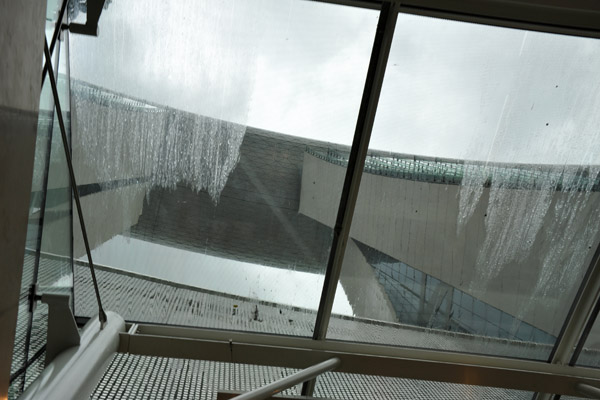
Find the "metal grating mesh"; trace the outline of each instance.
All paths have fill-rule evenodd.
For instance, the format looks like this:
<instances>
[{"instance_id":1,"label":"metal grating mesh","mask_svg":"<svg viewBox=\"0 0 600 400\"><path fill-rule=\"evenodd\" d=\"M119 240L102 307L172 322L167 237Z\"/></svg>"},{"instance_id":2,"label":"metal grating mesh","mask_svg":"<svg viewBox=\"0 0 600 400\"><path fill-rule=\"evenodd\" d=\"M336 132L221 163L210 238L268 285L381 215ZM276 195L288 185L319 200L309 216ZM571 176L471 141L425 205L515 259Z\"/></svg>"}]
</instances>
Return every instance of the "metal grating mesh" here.
<instances>
[{"instance_id":1,"label":"metal grating mesh","mask_svg":"<svg viewBox=\"0 0 600 400\"><path fill-rule=\"evenodd\" d=\"M41 374L44 369L45 365L45 351L41 356L28 367L26 374L21 375L10 385L8 393L8 400L16 399L22 394L21 388L22 383L25 379L24 386L25 391L33 381Z\"/></svg>"},{"instance_id":2,"label":"metal grating mesh","mask_svg":"<svg viewBox=\"0 0 600 400\"><path fill-rule=\"evenodd\" d=\"M100 382L93 393L90 399L136 399L159 398L196 399L211 400L216 398L216 393L221 390L246 391L262 386L295 372L295 369L217 362L190 360L123 354L116 354ZM395 378L339 373L334 372L325 374L318 378L314 396L326 398L355 400L386 399L428 399L461 400L466 399L497 400L530 400L532 393L521 391ZM285 395L300 395L301 386L299 385L284 392Z\"/></svg>"},{"instance_id":3,"label":"metal grating mesh","mask_svg":"<svg viewBox=\"0 0 600 400\"><path fill-rule=\"evenodd\" d=\"M234 390L247 391L267 384L295 372L295 370L283 368L191 360L121 354L116 354L107 370L91 396L91 399L146 399L150 398L163 399L192 399L211 400L216 398L216 393L220 390ZM302 387L298 386L283 392L288 395L298 395Z\"/></svg>"},{"instance_id":4,"label":"metal grating mesh","mask_svg":"<svg viewBox=\"0 0 600 400\"><path fill-rule=\"evenodd\" d=\"M128 321L259 332L308 337L312 336L316 313L312 311L239 297L188 287L107 267L97 267L97 273L102 298L106 309L117 312ZM485 337L391 323L381 323L371 320L333 315L331 320L327 338L359 342L449 350L463 352L501 354L505 356L534 359L546 359L550 346L535 343ZM77 316L92 317L98 313L88 268L77 264L75 270L75 311Z\"/></svg>"},{"instance_id":5,"label":"metal grating mesh","mask_svg":"<svg viewBox=\"0 0 600 400\"><path fill-rule=\"evenodd\" d=\"M306 310L217 293L199 289L188 288L167 282L97 266L96 272L105 309L119 313L125 320L133 321L225 329L266 332L285 335L311 336L316 315L314 311ZM77 265L75 269L75 315L90 317L97 315L97 307L88 267Z\"/></svg>"}]
</instances>

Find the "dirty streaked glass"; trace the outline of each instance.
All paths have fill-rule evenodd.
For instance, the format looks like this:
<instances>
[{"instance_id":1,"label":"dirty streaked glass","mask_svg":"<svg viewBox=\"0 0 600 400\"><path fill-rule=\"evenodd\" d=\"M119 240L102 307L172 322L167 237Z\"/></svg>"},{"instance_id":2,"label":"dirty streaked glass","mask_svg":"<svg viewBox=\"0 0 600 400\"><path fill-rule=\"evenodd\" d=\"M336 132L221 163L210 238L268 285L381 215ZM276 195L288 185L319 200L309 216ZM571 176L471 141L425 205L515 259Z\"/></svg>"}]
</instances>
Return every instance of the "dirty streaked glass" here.
<instances>
[{"instance_id":1,"label":"dirty streaked glass","mask_svg":"<svg viewBox=\"0 0 600 400\"><path fill-rule=\"evenodd\" d=\"M127 320L238 329L311 336L333 230L308 216L303 204L308 197L324 196L339 203L340 190L317 193L312 190L313 182L305 179L305 170L313 167L320 154L330 148L347 151L352 141L377 21L377 11L304 1L181 1L176 5L159 0L141 3L113 2L103 12L99 38L73 37L71 50L73 157L87 225L105 308L119 312ZM75 314L89 317L97 311L87 269L75 267ZM84 266L87 260L77 226L75 230L74 253ZM349 303L342 298L335 307L339 312L350 313Z\"/></svg>"},{"instance_id":2,"label":"dirty streaked glass","mask_svg":"<svg viewBox=\"0 0 600 400\"><path fill-rule=\"evenodd\" d=\"M547 359L599 240L597 219L600 214L598 175L600 169L599 90L600 44L597 40L540 33L399 14L340 279L355 319L331 318L327 338L539 359ZM348 153L330 153L310 177L320 190L339 188L326 179L328 171L347 163ZM334 203L329 213L308 215L332 227ZM328 205L317 199L311 208L322 210Z\"/></svg>"},{"instance_id":3,"label":"dirty streaked glass","mask_svg":"<svg viewBox=\"0 0 600 400\"><path fill-rule=\"evenodd\" d=\"M597 318L592 327L586 339L583 347L576 361L576 365L589 367L600 368L600 319Z\"/></svg>"}]
</instances>

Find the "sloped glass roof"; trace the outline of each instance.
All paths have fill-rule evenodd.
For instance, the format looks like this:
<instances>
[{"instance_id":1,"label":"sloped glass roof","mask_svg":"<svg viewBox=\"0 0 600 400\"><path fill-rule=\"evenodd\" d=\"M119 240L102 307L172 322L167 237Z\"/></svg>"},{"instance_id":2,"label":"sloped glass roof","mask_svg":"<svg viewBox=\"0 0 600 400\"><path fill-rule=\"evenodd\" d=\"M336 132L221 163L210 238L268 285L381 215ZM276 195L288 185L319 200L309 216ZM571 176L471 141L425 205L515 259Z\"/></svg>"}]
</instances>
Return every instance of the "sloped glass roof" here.
<instances>
[{"instance_id":1,"label":"sloped glass roof","mask_svg":"<svg viewBox=\"0 0 600 400\"><path fill-rule=\"evenodd\" d=\"M131 8L115 2L103 15L103 35L97 38L75 37L72 44L74 156L79 164L82 184L99 184L99 189L85 196L91 226L105 226L91 233L98 263L163 281L257 301L284 305L301 308L315 317L325 270L330 261L334 223L351 154L352 139L377 22L375 10L299 1L254 4L231 1L214 6L196 2L176 9L159 2ZM597 133L589 117L597 98L595 86L588 84L599 59L594 40L399 14L393 42L345 258L333 313L392 324L385 333L394 336L393 323L541 345L534 359L547 359L599 238L591 218L598 210ZM362 340L342 325L330 334L343 340ZM121 209L118 224L101 216L108 210ZM154 28L194 19L194 29L182 22L176 30ZM264 322L249 329L269 332L280 330ZM159 317L130 317L136 321L161 322ZM555 247L569 231L569 247ZM366 340L403 344L375 335ZM75 256L84 254L76 235ZM518 355L507 348L487 352ZM211 326L211 322L201 319L192 326Z\"/></svg>"},{"instance_id":2,"label":"sloped glass roof","mask_svg":"<svg viewBox=\"0 0 600 400\"><path fill-rule=\"evenodd\" d=\"M594 40L399 14L351 228L340 279L353 309L377 321L398 322L447 331L473 334L471 351L478 351L476 342L485 337L546 344L534 358L548 360L600 239L596 217L600 212L598 189L598 135L595 106L598 99L596 87L600 45ZM331 319L328 337L344 340L391 344L403 343L404 333L385 330L364 339L362 329ZM332 187L323 171L331 165L348 166L348 154L330 150L326 152L312 151L315 165L307 179L316 181L317 193ZM331 227L334 222L324 213L310 210L325 208L326 201L318 198L303 205L304 212ZM509 347L487 346L482 352L499 355L515 355ZM421 155L393 154L389 149L402 148ZM442 156L463 154L460 159L449 159ZM444 349L455 350L456 343L451 343ZM367 286L369 278L380 285Z\"/></svg>"},{"instance_id":3,"label":"sloped glass roof","mask_svg":"<svg viewBox=\"0 0 600 400\"><path fill-rule=\"evenodd\" d=\"M332 146L347 152L352 139L377 21L377 11L308 2L252 2L226 1L215 5L209 2L190 2L175 8L160 1L137 6L114 2L102 15L102 33L98 38L73 37L71 64L75 163L79 163L80 185L99 184L101 189L84 197L90 227L96 263L227 295L317 311L333 230L297 212L301 201L302 167L306 147L320 149ZM266 322L253 325L257 331L273 332L281 329ZM340 300L335 312L353 315L348 301ZM82 242L75 234L75 257L83 256ZM210 326L212 322L201 318L194 326ZM102 217L120 209L118 219ZM330 194L338 203L341 190ZM231 304L228 314L237 312Z\"/></svg>"},{"instance_id":4,"label":"sloped glass roof","mask_svg":"<svg viewBox=\"0 0 600 400\"><path fill-rule=\"evenodd\" d=\"M159 0L141 3L114 2L103 12L99 37L72 36L65 82L70 82L70 106L64 116L70 127L73 160L103 303L130 322L278 335L304 340L361 343L566 364L579 340L577 365L598 368L597 323L587 316L582 327L574 316L593 314L580 299L591 296L599 243L600 117L600 43L594 39L405 14L397 3L360 2L361 7L297 0L189 2L172 5ZM74 315L93 319L98 311L78 221L74 222L72 247L59 254L43 250L48 285L61 286L52 266L73 263ZM330 373L317 383L316 394L363 398L349 382L360 381L372 385L371 378ZM422 390L446 390L456 395L528 397L531 393L481 388L471 390L447 384ZM111 368L132 368L130 363L182 363L196 369L196 362L117 355ZM408 391L427 384L389 379L386 383ZM71 201L63 196L52 203L67 219ZM236 370L237 365L204 363L202 368ZM26 253L26 266L34 265L34 253Z\"/></svg>"}]
</instances>

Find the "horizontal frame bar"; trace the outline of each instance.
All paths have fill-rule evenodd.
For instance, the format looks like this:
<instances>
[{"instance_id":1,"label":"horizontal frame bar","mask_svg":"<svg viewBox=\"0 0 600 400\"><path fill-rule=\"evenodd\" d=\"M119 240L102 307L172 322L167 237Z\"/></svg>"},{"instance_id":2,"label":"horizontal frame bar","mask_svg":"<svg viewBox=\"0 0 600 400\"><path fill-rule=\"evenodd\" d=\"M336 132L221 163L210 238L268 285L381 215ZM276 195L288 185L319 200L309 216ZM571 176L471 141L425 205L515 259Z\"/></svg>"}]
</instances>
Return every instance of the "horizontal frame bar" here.
<instances>
[{"instance_id":1,"label":"horizontal frame bar","mask_svg":"<svg viewBox=\"0 0 600 400\"><path fill-rule=\"evenodd\" d=\"M534 361L420 349L404 348L327 340L316 341L309 338L303 338L230 331L174 327L140 324L136 334L121 333L119 352L133 354L274 366L302 369L334 357L341 359L341 364L337 371L341 372L484 386L539 392L548 392L576 396L580 394L575 385L580 384L600 387L600 370Z\"/></svg>"},{"instance_id":2,"label":"horizontal frame bar","mask_svg":"<svg viewBox=\"0 0 600 400\"><path fill-rule=\"evenodd\" d=\"M315 324L313 339L320 340L326 337L346 249L359 190L372 130L388 59L397 18L397 8L386 2L382 7L376 32L358 116L352 145L347 166L335 224L333 230L333 237Z\"/></svg>"},{"instance_id":3,"label":"horizontal frame bar","mask_svg":"<svg viewBox=\"0 0 600 400\"><path fill-rule=\"evenodd\" d=\"M493 0L386 0L398 4L400 13L412 14L509 28L522 29L550 33L596 38L600 38L600 6L590 7L592 2L581 0L523 0L517 1ZM310 0L320 2L370 9L379 9L384 0Z\"/></svg>"}]
</instances>

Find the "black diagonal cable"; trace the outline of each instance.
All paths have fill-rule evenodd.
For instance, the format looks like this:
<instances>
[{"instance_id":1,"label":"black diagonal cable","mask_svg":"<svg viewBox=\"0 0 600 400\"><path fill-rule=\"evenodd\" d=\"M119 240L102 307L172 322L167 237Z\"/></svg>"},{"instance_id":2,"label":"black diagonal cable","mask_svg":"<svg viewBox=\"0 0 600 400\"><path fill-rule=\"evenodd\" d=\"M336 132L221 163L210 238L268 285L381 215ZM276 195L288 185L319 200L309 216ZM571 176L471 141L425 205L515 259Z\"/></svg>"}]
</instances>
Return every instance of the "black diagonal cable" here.
<instances>
[{"instance_id":1,"label":"black diagonal cable","mask_svg":"<svg viewBox=\"0 0 600 400\"><path fill-rule=\"evenodd\" d=\"M102 306L99 290L92 258L86 229L80 201L79 192L76 182L68 142L57 89L54 73L51 66L51 58L47 40L45 40L45 45L44 49L46 69L50 80L53 95L59 124L68 168L70 177L71 184L79 218L82 234L85 246L89 264L96 297L99 309L99 318L102 329L107 320L107 317Z\"/></svg>"},{"instance_id":2,"label":"black diagonal cable","mask_svg":"<svg viewBox=\"0 0 600 400\"><path fill-rule=\"evenodd\" d=\"M20 376L27 371L28 368L45 353L47 345L45 343L33 356L31 359L25 360L22 367L18 370L11 374L9 380L9 384L11 384ZM24 384L26 379L23 379L22 387ZM21 387L21 392L25 391Z\"/></svg>"},{"instance_id":3,"label":"black diagonal cable","mask_svg":"<svg viewBox=\"0 0 600 400\"><path fill-rule=\"evenodd\" d=\"M50 54L53 54L55 45L59 35L62 29L64 16L69 0L63 0L63 1L55 27L51 41L49 50ZM43 67L41 84L43 89L43 87L47 72L47 68L46 65Z\"/></svg>"}]
</instances>

